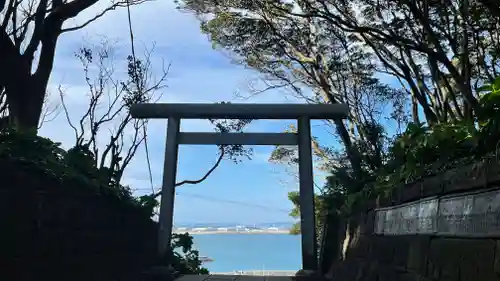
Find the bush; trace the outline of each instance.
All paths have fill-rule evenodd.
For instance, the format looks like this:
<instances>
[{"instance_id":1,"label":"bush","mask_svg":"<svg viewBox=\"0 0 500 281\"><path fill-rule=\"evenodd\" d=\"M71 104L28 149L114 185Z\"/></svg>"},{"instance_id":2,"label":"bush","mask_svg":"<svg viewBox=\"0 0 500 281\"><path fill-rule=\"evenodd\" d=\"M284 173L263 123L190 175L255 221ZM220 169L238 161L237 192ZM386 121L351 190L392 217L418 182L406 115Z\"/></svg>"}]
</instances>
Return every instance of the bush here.
<instances>
[{"instance_id":1,"label":"bush","mask_svg":"<svg viewBox=\"0 0 500 281\"><path fill-rule=\"evenodd\" d=\"M0 225L3 232L0 259L3 263L0 276L12 276L12 280L42 280L46 278L53 280L137 280L148 267L158 264L156 243L158 225L151 218L156 201L147 197L135 198L131 195L130 189L115 182L106 182L109 171L96 169L93 155L84 147L76 147L65 152L58 144L48 139L25 133L23 134L11 131L1 131L0 136L0 167L2 178L0 205L2 209L0 215ZM182 249L181 253L175 253L173 265L181 273L202 273L197 252L191 249L192 241L190 235L175 236L174 246Z\"/></svg>"},{"instance_id":2,"label":"bush","mask_svg":"<svg viewBox=\"0 0 500 281\"><path fill-rule=\"evenodd\" d=\"M361 179L353 177L352 171L348 165L336 168L328 179L324 189L323 201L337 200L336 204L328 204L330 212L335 211L341 213L348 214L368 200L380 195L389 195L394 188L406 185L426 177L436 175L452 168L468 164L485 158L498 157L500 140L500 76L491 83L479 88L479 109L474 117L460 121L430 124L408 124L405 132L396 136L388 143L387 148L382 155L383 160L381 165L374 169L363 171L366 177ZM363 186L359 192L357 186Z\"/></svg>"}]
</instances>

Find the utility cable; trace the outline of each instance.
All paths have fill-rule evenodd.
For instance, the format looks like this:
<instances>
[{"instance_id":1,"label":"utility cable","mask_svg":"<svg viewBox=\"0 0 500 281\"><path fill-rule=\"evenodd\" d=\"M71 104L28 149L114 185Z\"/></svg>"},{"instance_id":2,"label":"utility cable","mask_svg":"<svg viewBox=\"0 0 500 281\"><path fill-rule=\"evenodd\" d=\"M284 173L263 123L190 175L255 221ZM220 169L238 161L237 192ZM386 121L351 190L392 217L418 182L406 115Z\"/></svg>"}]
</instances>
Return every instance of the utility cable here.
<instances>
[{"instance_id":1,"label":"utility cable","mask_svg":"<svg viewBox=\"0 0 500 281\"><path fill-rule=\"evenodd\" d=\"M130 4L130 0L127 0L127 12L129 32L130 38L131 48L131 52L134 68L136 78L135 80L139 79L137 73L137 62L135 50L134 37L131 15ZM153 180L152 175L151 163L150 158L148 146L148 142L146 126L147 122L143 120L143 125L142 130L143 128L144 143L146 158L147 165L149 174L149 180L152 193L154 194ZM139 87L139 81L135 81L137 87Z\"/></svg>"},{"instance_id":2,"label":"utility cable","mask_svg":"<svg viewBox=\"0 0 500 281\"><path fill-rule=\"evenodd\" d=\"M248 207L263 209L279 212L289 213L291 211L287 209L275 208L263 205L251 203L242 202L240 201L217 198L201 195L189 193L176 193L176 195L194 198L200 199L212 202L231 204Z\"/></svg>"}]
</instances>

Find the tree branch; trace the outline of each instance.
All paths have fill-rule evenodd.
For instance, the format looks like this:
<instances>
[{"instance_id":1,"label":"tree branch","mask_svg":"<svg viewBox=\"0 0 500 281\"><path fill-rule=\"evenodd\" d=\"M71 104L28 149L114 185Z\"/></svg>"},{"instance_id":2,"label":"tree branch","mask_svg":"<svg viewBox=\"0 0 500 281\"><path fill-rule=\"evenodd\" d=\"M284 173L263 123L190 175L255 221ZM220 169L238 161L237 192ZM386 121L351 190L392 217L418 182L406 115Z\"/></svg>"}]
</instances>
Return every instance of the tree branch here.
<instances>
[{"instance_id":1,"label":"tree branch","mask_svg":"<svg viewBox=\"0 0 500 281\"><path fill-rule=\"evenodd\" d=\"M61 86L58 87L62 107L65 114L66 119L69 125L73 130L75 135L75 140L78 140L78 131L76 127L73 124L69 115L69 112L67 108L66 104L64 100L64 93L61 88Z\"/></svg>"},{"instance_id":2,"label":"tree branch","mask_svg":"<svg viewBox=\"0 0 500 281\"><path fill-rule=\"evenodd\" d=\"M199 179L197 180L184 180L175 184L175 187L181 186L186 184L195 185L193 184L198 184L206 180L220 164L224 158L225 152L223 148L222 149L221 147L219 156L215 164L208 170L206 174ZM152 198L156 198L162 194L162 191L160 191L152 196L154 197Z\"/></svg>"}]
</instances>

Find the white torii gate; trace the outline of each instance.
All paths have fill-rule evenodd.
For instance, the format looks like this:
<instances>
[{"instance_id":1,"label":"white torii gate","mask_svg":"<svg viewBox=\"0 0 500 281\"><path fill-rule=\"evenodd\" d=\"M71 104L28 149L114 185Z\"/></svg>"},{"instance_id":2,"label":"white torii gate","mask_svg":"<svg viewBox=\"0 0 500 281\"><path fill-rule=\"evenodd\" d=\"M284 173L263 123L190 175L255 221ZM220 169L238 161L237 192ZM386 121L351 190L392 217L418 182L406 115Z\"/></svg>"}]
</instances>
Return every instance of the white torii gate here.
<instances>
[{"instance_id":1,"label":"white torii gate","mask_svg":"<svg viewBox=\"0 0 500 281\"><path fill-rule=\"evenodd\" d=\"M160 256L164 256L170 250L173 220L173 212L177 166L178 150L179 144L210 145L298 145L299 153L300 212L301 216L302 256L303 270L318 270L317 247L315 225L313 174L310 119L340 119L348 116L348 106L341 104L234 104L230 103L214 104L167 104L161 103L147 104L134 104L130 110L132 118L145 118L168 119L162 190L162 197L160 206L158 248ZM218 133L180 132L180 123L181 119L294 119L298 121L298 133Z\"/></svg>"}]
</instances>

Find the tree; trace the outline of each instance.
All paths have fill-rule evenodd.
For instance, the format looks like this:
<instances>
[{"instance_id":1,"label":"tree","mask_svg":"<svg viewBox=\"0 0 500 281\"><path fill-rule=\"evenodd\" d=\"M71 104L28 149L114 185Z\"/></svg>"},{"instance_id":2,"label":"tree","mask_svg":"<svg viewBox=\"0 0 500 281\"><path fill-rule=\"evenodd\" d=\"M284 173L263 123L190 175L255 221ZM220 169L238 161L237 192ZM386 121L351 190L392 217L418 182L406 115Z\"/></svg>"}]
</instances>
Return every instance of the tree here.
<instances>
[{"instance_id":1,"label":"tree","mask_svg":"<svg viewBox=\"0 0 500 281\"><path fill-rule=\"evenodd\" d=\"M292 202L294 206L292 210L290 211L290 215L291 217L296 219L300 219L300 197L299 192L295 191L293 192L289 192L288 195L288 199ZM321 202L316 194L314 200L316 205L315 212L316 217L315 218L317 227L318 225L319 226L318 222L320 221L319 216L321 216L321 210L320 212L321 206L317 204L321 204ZM290 230L290 234L297 235L301 233L301 225L300 221L294 224ZM318 231L318 226L317 228Z\"/></svg>"},{"instance_id":2,"label":"tree","mask_svg":"<svg viewBox=\"0 0 500 281\"><path fill-rule=\"evenodd\" d=\"M340 73L332 65L351 69L351 73L358 77L361 69L388 75L400 82L403 93L412 104L413 123L421 122L420 112L424 113L425 121L432 124L449 121L472 120L479 110L477 89L486 83L491 83L499 71L499 49L498 34L499 18L494 16L495 9L489 1L418 1L392 0L382 1L362 0L349 2L316 0L294 1L284 4L278 1L207 1L184 1L184 7L202 16L214 15L202 18L204 29L219 46L234 51L244 63L249 62L248 57L262 63L262 58L273 63L273 69L279 72L279 79L288 78L292 68L292 79L285 79L282 86L294 86L305 81L311 87L310 78L320 86L312 89L328 90L327 86L341 93L359 92L359 86L367 83L346 83L341 78L344 88L331 83L332 77L325 69L332 73ZM307 76L297 77L296 66L309 65ZM373 93L356 100L356 95L350 95L353 101L363 101L367 96L376 97ZM373 77L368 72L362 81L369 81ZM335 46L347 46L342 54ZM255 62L252 67L261 70L261 64ZM338 102L347 102L336 95ZM351 117L350 122L363 119ZM343 59L330 60L337 55Z\"/></svg>"},{"instance_id":3,"label":"tree","mask_svg":"<svg viewBox=\"0 0 500 281\"><path fill-rule=\"evenodd\" d=\"M71 162L82 170L87 170L93 173L97 170L99 174L94 176L111 186L118 186L127 167L139 148L143 145L147 145L147 119L133 119L130 114L130 106L136 103L156 102L161 96L160 91L165 85L169 67L165 68L157 79L152 72L151 52L147 51L143 58L136 58L131 55L126 58L127 75L125 80L117 77L117 67L115 59L113 46L105 40L98 45L81 47L75 55L82 65L85 81L88 87L88 93L89 100L86 109L77 122L71 119L71 114L66 104L64 90L59 86L60 98L67 122L74 132L75 144L73 148L68 151L69 158L74 157ZM242 157L251 158L252 150L239 145L220 145L217 161L203 176L195 180L184 180L175 185L197 184L206 180L219 166L224 159L240 162ZM241 132L252 120L210 120L217 132ZM157 203L154 199L161 195L161 191L142 197L142 203L152 208L156 207Z\"/></svg>"},{"instance_id":4,"label":"tree","mask_svg":"<svg viewBox=\"0 0 500 281\"><path fill-rule=\"evenodd\" d=\"M77 150L86 154L94 161L93 165L100 171L104 181L111 185L119 184L126 168L136 153L138 148L146 142L147 136L147 120L133 119L130 113L130 106L136 103L153 102L162 96L159 92L165 85L168 69L164 69L160 76L156 79L151 72L151 66L150 51L146 52L144 58L138 59L131 55L125 58L127 71L126 79L118 78L115 72L116 64L114 60L114 48L104 40L100 45L88 47L82 47L75 55L82 65L85 81L88 87L88 104L77 122L72 120L66 103L64 90L59 86L59 92L62 106L68 123L74 132L75 140L74 148L70 151Z\"/></svg>"},{"instance_id":5,"label":"tree","mask_svg":"<svg viewBox=\"0 0 500 281\"><path fill-rule=\"evenodd\" d=\"M319 143L317 139L313 139L312 146L316 157L321 160L321 169L337 171L349 179L349 192L356 192L361 190L366 182L373 179L376 172L384 164L385 144L385 131L381 124L384 118L393 118L401 128L407 121L407 108L415 99L404 89L393 88L380 82L375 75L381 72L379 55L362 42L354 32L338 24L334 24L315 12L324 6L339 4L334 1L294 1L285 3L278 1L233 1L187 0L182 2L181 7L196 14L202 22L202 29L216 46L230 51L237 61L262 73L267 89L284 88L290 89L307 103L343 103L350 106L349 118L344 122L337 120L328 120L328 124L333 127L339 135L345 149L337 151ZM297 163L295 147L277 147L271 157L271 161L290 164ZM418 119L418 110L413 110L413 120Z\"/></svg>"},{"instance_id":6,"label":"tree","mask_svg":"<svg viewBox=\"0 0 500 281\"><path fill-rule=\"evenodd\" d=\"M362 157L354 143L359 139L369 141L364 130L367 124L376 124L384 112L387 105L392 103L395 111L394 116L399 116L405 106L404 93L381 83L374 77L374 68L371 55L350 40L347 33L332 25L327 25L316 19L297 16L292 12L293 5L269 1L183 1L182 8L196 13L202 21L202 30L209 35L214 45L231 51L239 62L257 70L263 74L270 88L285 87L291 89L308 103L343 103L349 105L351 110L347 121L327 120L333 126L339 135L352 168L360 181L364 177ZM315 149L316 155L326 155L325 150ZM316 144L315 148L321 147Z\"/></svg>"},{"instance_id":7,"label":"tree","mask_svg":"<svg viewBox=\"0 0 500 281\"><path fill-rule=\"evenodd\" d=\"M2 70L0 74L0 90L3 106L8 108L9 124L21 130L35 130L38 126L49 80L53 67L58 38L64 33L81 29L100 18L110 11L120 7L139 4L148 0L112 0L106 8L80 25L74 26L66 26L67 21L75 18L82 12L95 5L100 0L55 0L51 1L45 0L1 0L0 5L0 60L2 64Z\"/></svg>"},{"instance_id":8,"label":"tree","mask_svg":"<svg viewBox=\"0 0 500 281\"><path fill-rule=\"evenodd\" d=\"M318 20L323 25L335 26L347 34L351 40L369 49L376 59L373 63L379 72L384 72L400 81L402 87L412 99L414 123L419 123L418 108L422 109L426 121L432 124L456 120L469 120L481 110L478 103L477 88L486 83L491 83L499 69L498 29L499 18L491 14L492 9L482 4L489 1L414 1L396 0L378 1L364 0L347 2L343 1L306 0L298 2L295 11L283 11L301 18Z\"/></svg>"},{"instance_id":9,"label":"tree","mask_svg":"<svg viewBox=\"0 0 500 281\"><path fill-rule=\"evenodd\" d=\"M330 213L338 213L345 200L346 195L345 190L336 189L331 187L328 183L332 180L330 175L328 182L324 188L329 188L323 194L319 195L315 195L314 199L315 205L315 218L317 239L318 243L321 243L323 227L326 221L326 216ZM293 218L298 219L300 218L300 197L299 192L290 192L288 195L289 200L293 203L294 206L290 212L290 216ZM300 220L292 226L290 230L290 234L297 235L301 233L301 225Z\"/></svg>"},{"instance_id":10,"label":"tree","mask_svg":"<svg viewBox=\"0 0 500 281\"><path fill-rule=\"evenodd\" d=\"M308 0L276 1L272 0L238 1L184 0L181 7L196 14L202 22L202 28L215 46L231 52L239 62L262 73L268 89L289 88L307 103L344 103L350 106L349 120L332 122L343 144L343 151L328 150L324 143L312 144L317 156L324 155L323 163L330 163L331 174L318 199L328 207L320 212L353 210L360 198L366 198L436 172L436 167L448 167L463 158L465 153L483 156L498 144L497 117L498 99L482 92L484 85L493 85L500 72L500 19L497 8L491 1L361 0L350 1L334 0ZM297 160L295 151L287 147L278 147L270 159L283 163L293 163ZM392 117L406 131L389 142L391 133L382 121ZM382 75L392 80L397 86L385 85L376 79ZM298 206L297 198L290 194L297 212ZM388 110L387 105L392 105L392 113Z\"/></svg>"},{"instance_id":11,"label":"tree","mask_svg":"<svg viewBox=\"0 0 500 281\"><path fill-rule=\"evenodd\" d=\"M350 164L360 180L364 177L362 156L353 143L361 141L375 149L364 129L379 127L381 117L391 117L406 122L405 113L410 102L413 122L417 124L423 121L419 112L423 112L424 121L431 125L446 122L474 121L482 109L478 102L478 88L485 83L490 83L500 70L498 33L499 19L492 14L495 10L488 1L471 2L467 1L422 1L390 0L382 1L362 0L349 2L316 0L294 1L284 3L280 1L231 1L187 0L182 2L182 7L197 14L202 22L202 30L208 34L216 46L229 50L243 63L261 72L268 81L276 82L269 88L288 87L294 90L308 102L347 103L351 109L347 123L334 122L349 158ZM381 84L374 75L384 73L402 85L397 89ZM382 105L393 103L393 114L388 116Z\"/></svg>"}]
</instances>

